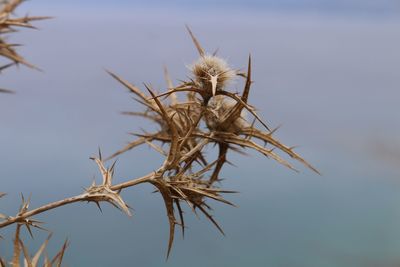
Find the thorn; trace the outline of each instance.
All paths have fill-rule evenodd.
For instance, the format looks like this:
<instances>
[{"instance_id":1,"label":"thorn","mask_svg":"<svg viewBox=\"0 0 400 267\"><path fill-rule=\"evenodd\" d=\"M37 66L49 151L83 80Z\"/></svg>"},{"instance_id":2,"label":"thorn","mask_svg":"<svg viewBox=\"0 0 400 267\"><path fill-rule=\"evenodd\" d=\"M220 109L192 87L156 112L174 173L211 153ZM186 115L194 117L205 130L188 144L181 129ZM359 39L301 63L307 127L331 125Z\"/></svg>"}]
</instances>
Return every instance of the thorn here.
<instances>
[{"instance_id":1,"label":"thorn","mask_svg":"<svg viewBox=\"0 0 400 267\"><path fill-rule=\"evenodd\" d=\"M97 201L95 201L96 206L97 206L101 213L103 213L102 209L99 202Z\"/></svg>"},{"instance_id":2,"label":"thorn","mask_svg":"<svg viewBox=\"0 0 400 267\"><path fill-rule=\"evenodd\" d=\"M192 32L188 25L185 25L187 30L188 30L189 33L198 51L200 56L203 57L205 56L205 52L203 48L201 46L197 39Z\"/></svg>"}]
</instances>

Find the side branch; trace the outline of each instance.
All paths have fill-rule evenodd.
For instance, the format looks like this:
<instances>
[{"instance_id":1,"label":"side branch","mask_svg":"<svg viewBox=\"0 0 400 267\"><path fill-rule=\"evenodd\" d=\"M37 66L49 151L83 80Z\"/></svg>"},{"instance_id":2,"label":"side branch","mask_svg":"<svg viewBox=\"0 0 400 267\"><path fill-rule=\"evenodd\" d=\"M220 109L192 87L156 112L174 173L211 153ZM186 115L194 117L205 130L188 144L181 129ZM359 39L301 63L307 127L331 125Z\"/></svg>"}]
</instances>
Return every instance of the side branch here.
<instances>
[{"instance_id":1,"label":"side branch","mask_svg":"<svg viewBox=\"0 0 400 267\"><path fill-rule=\"evenodd\" d=\"M45 212L51 210L70 204L83 201L90 201L89 195L84 193L79 195L71 197L44 205L38 208L28 211L20 213L14 217L9 217L4 221L0 223L0 229L13 224L18 223L23 223L27 219L31 217ZM151 181L155 176L153 172L142 177L130 180L129 181L114 185L109 188L115 191L120 191L126 188L132 187L139 184Z\"/></svg>"}]
</instances>

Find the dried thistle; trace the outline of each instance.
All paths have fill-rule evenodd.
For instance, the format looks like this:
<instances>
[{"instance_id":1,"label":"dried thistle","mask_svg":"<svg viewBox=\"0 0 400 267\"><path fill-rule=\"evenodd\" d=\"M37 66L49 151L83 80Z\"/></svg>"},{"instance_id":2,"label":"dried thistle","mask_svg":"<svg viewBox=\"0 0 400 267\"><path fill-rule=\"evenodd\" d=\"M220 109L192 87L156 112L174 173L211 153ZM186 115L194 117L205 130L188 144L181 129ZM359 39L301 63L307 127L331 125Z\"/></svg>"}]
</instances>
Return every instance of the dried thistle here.
<instances>
[{"instance_id":1,"label":"dried thistle","mask_svg":"<svg viewBox=\"0 0 400 267\"><path fill-rule=\"evenodd\" d=\"M19 44L15 44L9 43L5 40L4 35L10 33L17 31L15 28L29 28L36 29L31 23L33 21L47 19L50 17L28 16L16 18L12 18L11 16L15 10L24 0L11 0L3 4L0 11L0 55L12 61L14 63L6 65L2 68L11 66L13 64L22 64L32 68L37 68L29 63L22 57L18 54L14 48L19 46Z\"/></svg>"},{"instance_id":2,"label":"dried thistle","mask_svg":"<svg viewBox=\"0 0 400 267\"><path fill-rule=\"evenodd\" d=\"M100 208L100 202L107 202L131 216L130 208L121 197L122 190L144 183L152 184L161 195L164 203L169 224L169 234L167 258L170 254L175 236L175 226L179 225L184 235L185 226L183 206L184 202L195 213L199 210L223 235L223 231L211 213L210 199L233 206L223 195L235 192L222 189L215 184L220 180L220 173L227 160L228 152L233 151L244 153L247 147L277 161L290 169L294 169L291 163L279 154L285 154L314 171L319 172L300 156L273 136L275 130L271 131L267 125L258 115L255 108L248 103L251 86L251 56L249 60L246 74L232 70L223 59L214 55L208 55L188 27L189 33L201 57L191 67L192 79L185 81L174 87L166 69L165 74L167 85L166 93L157 95L151 86L144 84L145 92L113 73L107 72L128 89L139 103L144 106L144 110L139 112L125 112L125 114L143 117L157 123L160 129L152 133L135 133L138 138L106 159L113 158L143 144L147 144L165 157L161 166L149 174L117 184L113 184L115 161L110 167L106 168L100 152L98 158L92 158L96 163L102 175L102 183L98 185L94 182L81 194L44 205L35 209L29 209L29 200L22 199L21 208L15 216L1 216L0 229L13 224L26 227L30 233L30 227L40 228L40 222L32 219L35 215L76 202L93 202ZM229 90L229 82L237 78L244 78L244 89L240 95ZM205 153L210 144L219 146L219 156L215 159L209 159ZM183 92L187 94L185 100L179 101L177 94ZM262 125L261 129L257 127L257 122ZM17 252L22 247L18 245Z\"/></svg>"},{"instance_id":3,"label":"dried thistle","mask_svg":"<svg viewBox=\"0 0 400 267\"><path fill-rule=\"evenodd\" d=\"M9 43L6 38L6 35L17 31L16 28L26 28L37 29L30 23L33 21L47 19L50 17L29 16L19 17L16 18L12 17L15 10L24 0L11 0L3 2L0 6L0 56L12 62L7 64L0 67L0 72L12 66L21 64L35 69L39 69L25 60L16 50L19 44ZM0 93L12 93L12 91L5 89L0 89Z\"/></svg>"},{"instance_id":4,"label":"dried thistle","mask_svg":"<svg viewBox=\"0 0 400 267\"><path fill-rule=\"evenodd\" d=\"M243 153L245 148L253 149L291 169L295 170L291 164L273 150L279 150L318 173L318 171L290 148L273 137L275 130L271 131L256 113L254 107L248 104L248 100L251 84L251 58L249 57L247 73L234 72L224 60L214 55L208 57L199 43L188 27L189 32L200 55L198 60L191 68L194 78L188 81L184 81L175 88L166 73L167 87L167 92L156 96L151 87L144 85L150 94L150 98L138 88L113 73L109 73L138 97L137 101L146 107L145 112L125 112L125 114L144 117L159 124L161 129L155 133L135 134L138 138L122 149L113 154L110 158L117 156L141 144L147 143L167 158L150 182L158 189L164 200L170 225L170 237L167 256L170 251L174 237L174 231L176 223L184 229L184 223L181 202L186 203L193 211L197 208L205 214L218 228L222 233L222 230L207 211L209 206L205 204L205 199L209 198L229 204L218 194L230 192L216 188L214 183L219 180L219 174L227 160L228 151L232 150ZM209 160L203 157L207 144L217 144L219 148L219 157L210 164L206 164ZM229 92L228 82L237 77L245 78L244 88L241 95ZM179 102L175 95L180 92L187 92L186 101ZM169 154L156 144L156 141L169 144ZM202 175L194 172L193 162L199 162ZM261 122L267 132L256 128L255 121ZM246 111L255 117L251 121L247 120ZM175 218L175 207L178 211L179 221ZM265 144L260 144L251 139L259 140ZM162 97L169 96L170 101ZM203 120L205 127L200 124ZM209 171L211 175L204 175ZM267 143L272 148L267 148Z\"/></svg>"},{"instance_id":5,"label":"dried thistle","mask_svg":"<svg viewBox=\"0 0 400 267\"><path fill-rule=\"evenodd\" d=\"M20 267L21 265L27 267L37 267L41 266L46 267L60 267L62 263L64 255L68 245L68 240L66 240L61 248L57 254L51 259L47 256L46 249L48 244L51 238L52 234L49 234L44 242L33 256L31 256L27 248L22 240L20 236L21 228L22 224L17 224L15 234L13 245L13 255L12 260L8 265L6 260L0 257L0 267L4 267L8 266L13 267ZM40 265L40 261L43 261L42 265ZM21 255L22 259L23 264L21 264Z\"/></svg>"},{"instance_id":6,"label":"dried thistle","mask_svg":"<svg viewBox=\"0 0 400 267\"><path fill-rule=\"evenodd\" d=\"M179 103L179 106L194 106L187 117L196 116L205 121L208 129L201 129L199 125L193 132L191 137L195 145L201 139L210 139L206 142L212 142L219 145L219 160L210 179L210 183L217 181L219 173L226 160L226 156L229 149L240 151L245 147L253 149L269 157L294 170L294 168L290 163L274 152L274 148L280 150L318 173L316 169L309 164L289 147L284 145L272 136L276 129L271 131L256 113L254 107L248 104L248 100L251 84L251 58L249 57L247 73L237 73L230 69L224 60L216 56L207 56L204 50L189 28L188 29L201 58L193 65L192 70L194 77L192 81L185 81L180 85L174 88L168 87L168 91L157 96L157 98L174 95L179 92L188 92L187 101ZM245 77L245 82L243 92L241 96L228 91L226 87L228 81L232 80L234 76ZM147 139L148 143L156 140L164 142L170 142L169 134L168 130L140 136ZM145 139L140 139L133 142L123 149L114 154L113 157L122 153L141 143L145 143ZM174 111L181 122L185 120L181 118L181 113L176 111L177 103L165 105L164 109ZM133 115L140 115L158 122L164 121L155 115L151 117L147 114L129 113ZM255 127L255 121L259 121L268 131L263 131ZM114 74L113 76L129 88L133 86ZM273 146L268 148L251 140L253 137L266 144ZM250 123L245 116L247 110L254 118ZM210 79L210 74L215 76L219 72L221 80ZM188 127L180 127L184 132ZM153 97L145 101L153 101ZM135 86L135 93L139 89ZM165 124L161 128L166 129Z\"/></svg>"}]
</instances>

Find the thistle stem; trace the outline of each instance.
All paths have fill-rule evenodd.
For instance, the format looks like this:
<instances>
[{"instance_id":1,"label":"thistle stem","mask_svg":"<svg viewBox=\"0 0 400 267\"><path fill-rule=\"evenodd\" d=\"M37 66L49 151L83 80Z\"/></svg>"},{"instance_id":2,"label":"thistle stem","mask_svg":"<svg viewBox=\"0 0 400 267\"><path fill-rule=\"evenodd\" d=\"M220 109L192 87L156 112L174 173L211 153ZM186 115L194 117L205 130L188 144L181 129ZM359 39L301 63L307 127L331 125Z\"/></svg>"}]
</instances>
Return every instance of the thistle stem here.
<instances>
[{"instance_id":1,"label":"thistle stem","mask_svg":"<svg viewBox=\"0 0 400 267\"><path fill-rule=\"evenodd\" d=\"M88 201L88 195L84 194L79 195L67 198L47 204L35 209L21 213L14 217L10 217L6 220L0 223L0 229L13 224L24 221L26 219L31 217L45 212L51 210L67 205L78 202L84 201ZM114 191L118 191L127 188L135 186L139 184L144 183L149 181L155 177L155 173L151 173L142 177L134 179L118 184L112 186L111 189Z\"/></svg>"}]
</instances>

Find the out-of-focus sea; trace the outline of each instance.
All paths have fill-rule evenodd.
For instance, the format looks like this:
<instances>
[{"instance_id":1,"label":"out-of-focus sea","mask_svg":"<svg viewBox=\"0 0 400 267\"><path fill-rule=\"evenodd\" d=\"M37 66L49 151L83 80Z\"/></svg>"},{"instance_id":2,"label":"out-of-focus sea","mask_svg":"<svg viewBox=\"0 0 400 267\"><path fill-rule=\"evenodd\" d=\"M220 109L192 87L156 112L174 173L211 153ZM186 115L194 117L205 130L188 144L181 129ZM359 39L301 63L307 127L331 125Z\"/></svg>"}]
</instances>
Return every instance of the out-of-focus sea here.
<instances>
[{"instance_id":1,"label":"out-of-focus sea","mask_svg":"<svg viewBox=\"0 0 400 267\"><path fill-rule=\"evenodd\" d=\"M101 214L93 204L75 204L38 217L54 232L49 253L55 253L67 236L71 243L66 256L66 266L191 266L352 267L389 267L400 266L400 30L397 1L381 1L381 9L377 9L376 1L365 1L365 12L324 12L319 8L303 9L272 8L269 4L246 8L245 3L226 9L227 1L214 8L211 2L183 7L178 5L146 6L116 2L107 6L95 3L31 1L22 6L18 14L45 15L56 16L51 20L35 23L41 30L24 30L9 39L25 45L18 50L30 61L45 71L39 72L22 67L6 71L0 76L1 87L17 90L16 95L0 95L0 191L8 192L8 196L0 200L0 212L13 215L20 203L20 192L27 196L32 193L32 207L79 193L90 184L94 175L99 178L95 164L89 160L100 146L104 154L110 154L131 140L130 132L153 128L147 121L119 115L120 111L141 109L123 87L106 74L105 69L110 69L138 86L145 82L160 90L164 88L163 65L167 65L175 83L189 75L187 66L196 59L196 51L184 27L187 22L207 50L212 52L219 47L219 53L234 68L245 69L249 52L253 57L254 83L250 100L272 127L283 124L275 135L287 145L299 145L297 151L324 173L321 177L298 165L299 174L284 168L277 163L251 152L245 157L232 153L228 159L238 167L228 166L222 172L224 188L241 191L228 197L238 208L215 204L214 215L226 232L225 238L204 218L198 219L187 210L188 229L184 241L178 233L170 260L165 261L168 235L168 226L162 201L150 186L140 186L124 191L124 196L134 209L134 216L130 218L105 205ZM162 159L147 146L121 156L117 164L116 182L145 174L157 168ZM11 256L12 227L1 233L5 239L0 241L0 254ZM37 232L34 240L27 239L27 244L35 248L47 235ZM231 86L234 91L242 89L242 82L238 81ZM330 1L308 1L316 4Z\"/></svg>"}]
</instances>

